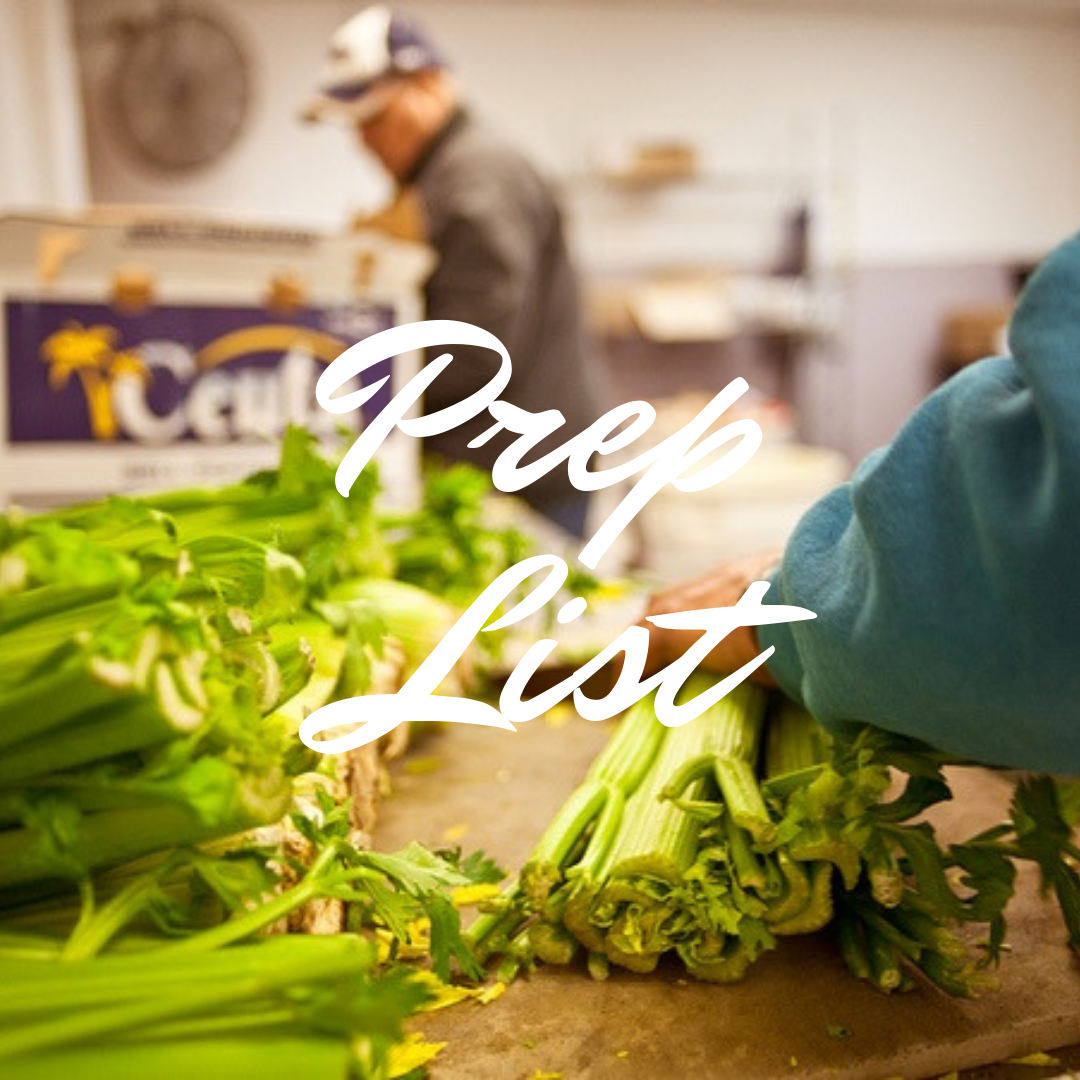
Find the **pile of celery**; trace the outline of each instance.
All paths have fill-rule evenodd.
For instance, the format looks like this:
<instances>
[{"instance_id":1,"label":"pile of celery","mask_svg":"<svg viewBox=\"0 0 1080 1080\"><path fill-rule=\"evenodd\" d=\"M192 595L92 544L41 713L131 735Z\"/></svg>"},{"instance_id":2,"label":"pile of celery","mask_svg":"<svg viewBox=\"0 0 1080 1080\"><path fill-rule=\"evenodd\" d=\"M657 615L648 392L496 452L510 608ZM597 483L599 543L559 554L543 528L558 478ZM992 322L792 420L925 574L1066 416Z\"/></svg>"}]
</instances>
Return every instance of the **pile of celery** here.
<instances>
[{"instance_id":1,"label":"pile of celery","mask_svg":"<svg viewBox=\"0 0 1080 1080\"><path fill-rule=\"evenodd\" d=\"M421 919L429 928L433 973L445 981L453 956L467 975L480 975L462 941L450 890L501 876L486 859L435 855L415 845L391 856L359 850L348 840L347 806L322 804L321 821L297 816L297 824L311 841L316 856L295 884L279 893L268 892L274 877L264 852L243 847L221 856L189 848L103 877L105 904L86 906L73 933L63 942L43 933L28 933L17 915L0 929L0 975L7 991L0 1006L0 1072L20 1080L54 1076L71 1067L82 1075L188 1077L196 1070L207 1078L252 1075L324 1077L328 1080L381 1080L410 1071L400 1062L404 1020L434 999L434 980L414 968L388 965L386 951L411 944ZM347 901L352 932L328 936L258 937L282 917L321 896ZM158 932L120 933L139 916Z\"/></svg>"},{"instance_id":2,"label":"pile of celery","mask_svg":"<svg viewBox=\"0 0 1080 1080\"><path fill-rule=\"evenodd\" d=\"M849 970L885 991L907 988L920 975L951 994L971 995L990 981L986 968L997 960L1004 941L1004 910L1013 893L1016 859L1035 860L1060 904L1074 946L1080 944L1080 880L1070 862L1080 854L1070 834L1077 817L1076 791L1042 777L1022 782L1016 788L1010 822L961 844L942 847L928 822L911 820L951 794L940 768L947 759L928 748L867 727L852 744L831 743L808 713L744 683L691 723L668 730L657 722L649 698L630 709L582 783L552 821L512 886L466 932L479 959L502 955L504 975L532 962L567 963L584 951L592 975L603 978L613 965L648 973L670 952L698 979L724 983L739 980L758 957L783 937L817 931L834 921ZM905 789L889 800L890 767L908 773ZM975 948L962 924L981 924L984 942ZM711 684L700 676L685 694L693 697Z\"/></svg>"},{"instance_id":3,"label":"pile of celery","mask_svg":"<svg viewBox=\"0 0 1080 1080\"><path fill-rule=\"evenodd\" d=\"M0 1073L51 1076L89 1045L105 1071L182 1076L231 1061L272 1073L281 1061L297 1065L299 1053L322 1053L326 1068L304 1067L303 1075L382 1076L401 1021L426 995L405 976L377 972L370 941L246 945L219 960L213 952L285 927L381 934L382 949L415 948L421 926L435 973L445 980L454 956L465 973L479 974L461 940L451 890L499 875L485 860L460 860L412 847L394 856L368 852L355 827L370 827L372 762L313 755L294 735L304 715L330 700L378 689L391 693L457 618L454 607L415 584L393 579L398 551L442 530L444 555L471 559L477 573L498 574L517 541L478 527L473 487L459 476L448 487L468 487L444 522L429 504L388 531L373 507L377 481L369 471L345 500L334 489L333 471L306 433L293 428L284 439L280 467L230 486L103 502L37 516L0 515L0 977L19 992L0 1011ZM448 585L431 567L423 583Z\"/></svg>"},{"instance_id":4,"label":"pile of celery","mask_svg":"<svg viewBox=\"0 0 1080 1080\"><path fill-rule=\"evenodd\" d=\"M483 491L462 467L432 479L422 511L396 519L391 532L373 509L377 481L369 469L345 499L336 492L333 472L307 433L292 428L284 439L280 467L229 486L106 501L35 517L0 515L0 869L0 889L24 888L49 877L66 878L170 846L195 843L282 819L291 801L291 777L316 764L294 734L305 714L330 700L365 692L380 675L391 693L445 634L456 618L456 608L414 583L392 579L395 572L446 592L456 568L467 561L472 575L497 575L517 553L517 533L484 529L478 512ZM443 569L420 557L436 538ZM385 663L390 640L401 663Z\"/></svg>"},{"instance_id":5,"label":"pile of celery","mask_svg":"<svg viewBox=\"0 0 1080 1080\"><path fill-rule=\"evenodd\" d=\"M7 904L55 879L81 879L90 871L174 846L194 844L281 820L291 806L293 777L313 764L292 733L302 713L335 693L355 693L384 628L349 616L354 607L322 600L347 573L359 573L382 555L370 534L371 506L340 499L304 433L290 432L280 469L226 489L173 493L150 500L115 499L69 511L22 519L14 512L0 519L0 750L0 883Z\"/></svg>"}]
</instances>

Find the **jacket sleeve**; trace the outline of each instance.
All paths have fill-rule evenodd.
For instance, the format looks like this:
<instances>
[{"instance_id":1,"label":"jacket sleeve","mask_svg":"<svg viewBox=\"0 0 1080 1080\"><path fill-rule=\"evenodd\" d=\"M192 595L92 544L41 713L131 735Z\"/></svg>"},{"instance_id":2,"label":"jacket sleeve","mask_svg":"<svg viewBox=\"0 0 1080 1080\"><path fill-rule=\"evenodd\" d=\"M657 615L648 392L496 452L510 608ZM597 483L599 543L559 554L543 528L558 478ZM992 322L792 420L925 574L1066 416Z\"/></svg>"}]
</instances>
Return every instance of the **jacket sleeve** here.
<instances>
[{"instance_id":1,"label":"jacket sleeve","mask_svg":"<svg viewBox=\"0 0 1080 1080\"><path fill-rule=\"evenodd\" d=\"M893 444L864 460L851 480L807 511L790 540L766 601L800 605L816 612L816 620L759 628L761 647L776 646L768 668L787 693L802 701L826 726L841 730L848 722L869 722L985 763L1080 775L1080 236L1055 251L1035 274L1021 298L1010 328L1010 357L982 360L945 383L913 414Z\"/></svg>"}]
</instances>

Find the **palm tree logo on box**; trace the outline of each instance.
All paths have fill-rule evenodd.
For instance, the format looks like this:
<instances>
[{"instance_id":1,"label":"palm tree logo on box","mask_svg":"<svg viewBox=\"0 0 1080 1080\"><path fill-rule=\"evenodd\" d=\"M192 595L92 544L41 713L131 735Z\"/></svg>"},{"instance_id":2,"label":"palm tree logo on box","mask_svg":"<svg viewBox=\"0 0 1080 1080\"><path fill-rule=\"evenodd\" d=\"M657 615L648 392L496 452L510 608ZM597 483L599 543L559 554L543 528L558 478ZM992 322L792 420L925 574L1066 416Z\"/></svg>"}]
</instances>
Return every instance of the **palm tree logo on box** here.
<instances>
[{"instance_id":1,"label":"palm tree logo on box","mask_svg":"<svg viewBox=\"0 0 1080 1080\"><path fill-rule=\"evenodd\" d=\"M97 325L86 328L75 321L45 338L41 348L41 358L49 365L48 382L51 391L63 390L73 376L77 378L85 395L93 439L102 441L115 439L119 432L113 405L112 386L116 379L126 377L145 382L147 375L146 367L134 351L115 349L119 334L115 326Z\"/></svg>"}]
</instances>

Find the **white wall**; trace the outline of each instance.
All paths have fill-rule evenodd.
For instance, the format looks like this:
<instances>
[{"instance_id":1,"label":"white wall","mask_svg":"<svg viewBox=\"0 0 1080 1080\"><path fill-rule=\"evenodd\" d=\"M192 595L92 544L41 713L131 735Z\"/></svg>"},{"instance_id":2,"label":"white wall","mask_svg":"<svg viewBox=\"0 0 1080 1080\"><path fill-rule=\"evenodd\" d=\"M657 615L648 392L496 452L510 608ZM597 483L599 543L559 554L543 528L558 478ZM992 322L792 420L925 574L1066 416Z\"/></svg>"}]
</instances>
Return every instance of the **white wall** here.
<instances>
[{"instance_id":1,"label":"white wall","mask_svg":"<svg viewBox=\"0 0 1080 1080\"><path fill-rule=\"evenodd\" d=\"M422 17L452 57L476 104L556 173L573 173L604 147L654 137L686 137L698 143L710 171L727 176L808 168L829 173L839 194L833 232L839 257L864 264L958 263L1035 257L1080 222L1080 19L1073 4L826 3L821 0L746 3L685 0L674 3L415 0L402 6ZM341 131L308 129L293 122L332 28L357 7L341 0L217 0L216 6L239 27L257 60L258 100L252 124L231 157L199 176L166 184L127 165L92 114L93 193L104 201L192 203L247 216L335 226L350 209L377 201L386 192ZM604 262L623 257L627 243L723 255L743 206L730 193L708 187L629 208L610 203L608 230L596 210L583 255ZM99 86L113 50L99 29L110 14L136 6L143 0L74 0L90 87Z\"/></svg>"},{"instance_id":2,"label":"white wall","mask_svg":"<svg viewBox=\"0 0 1080 1080\"><path fill-rule=\"evenodd\" d=\"M87 199L88 182L82 120L66 0L0 0L0 209L31 209L45 206L70 210L84 206Z\"/></svg>"}]
</instances>

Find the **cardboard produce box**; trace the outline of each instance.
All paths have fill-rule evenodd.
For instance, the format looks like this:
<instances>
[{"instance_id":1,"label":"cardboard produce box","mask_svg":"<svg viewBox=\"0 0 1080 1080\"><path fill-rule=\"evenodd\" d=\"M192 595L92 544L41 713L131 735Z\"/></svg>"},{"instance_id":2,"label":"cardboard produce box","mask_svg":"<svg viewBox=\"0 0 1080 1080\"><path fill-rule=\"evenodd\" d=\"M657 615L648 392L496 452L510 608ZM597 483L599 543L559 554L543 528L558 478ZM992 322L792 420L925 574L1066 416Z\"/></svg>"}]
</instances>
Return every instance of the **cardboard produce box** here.
<instances>
[{"instance_id":1,"label":"cardboard produce box","mask_svg":"<svg viewBox=\"0 0 1080 1080\"><path fill-rule=\"evenodd\" d=\"M421 318L420 287L434 261L428 248L371 233L346 236L129 211L74 219L21 216L0 217L0 502L49 505L138 489L227 481L276 462L278 438L288 423L298 423L331 440L343 422L355 428L371 418L420 366L418 355L399 356L364 374L367 381L392 376L358 414L332 416L316 404L315 384L320 372L348 346L381 330ZM395 431L380 450L379 463L389 499L405 504L415 496L418 479L418 445Z\"/></svg>"}]
</instances>

